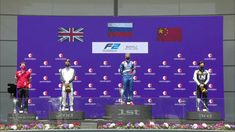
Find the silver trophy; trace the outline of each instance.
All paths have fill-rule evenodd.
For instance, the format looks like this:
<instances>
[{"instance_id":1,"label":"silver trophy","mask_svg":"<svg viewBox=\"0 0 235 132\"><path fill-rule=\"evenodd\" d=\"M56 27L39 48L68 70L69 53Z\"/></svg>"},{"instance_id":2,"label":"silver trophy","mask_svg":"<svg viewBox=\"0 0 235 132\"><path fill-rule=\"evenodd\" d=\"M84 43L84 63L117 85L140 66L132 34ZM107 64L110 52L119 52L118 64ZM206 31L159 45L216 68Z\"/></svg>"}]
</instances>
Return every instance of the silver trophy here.
<instances>
[{"instance_id":1,"label":"silver trophy","mask_svg":"<svg viewBox=\"0 0 235 132\"><path fill-rule=\"evenodd\" d=\"M13 98L13 113L17 113L16 106L17 106L17 102L18 102L17 98Z\"/></svg>"},{"instance_id":2,"label":"silver trophy","mask_svg":"<svg viewBox=\"0 0 235 132\"><path fill-rule=\"evenodd\" d=\"M119 88L120 98L120 103L123 104L124 104L124 88L122 87L123 88Z\"/></svg>"}]
</instances>

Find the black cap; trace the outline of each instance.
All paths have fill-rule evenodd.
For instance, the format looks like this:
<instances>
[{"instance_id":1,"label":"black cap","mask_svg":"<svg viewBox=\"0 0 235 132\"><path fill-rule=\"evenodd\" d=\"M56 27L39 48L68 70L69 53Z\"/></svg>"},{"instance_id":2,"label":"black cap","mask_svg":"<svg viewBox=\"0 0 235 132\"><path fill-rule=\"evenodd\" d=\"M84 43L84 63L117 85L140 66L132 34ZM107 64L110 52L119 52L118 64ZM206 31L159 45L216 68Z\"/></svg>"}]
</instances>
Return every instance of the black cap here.
<instances>
[{"instance_id":1,"label":"black cap","mask_svg":"<svg viewBox=\"0 0 235 132\"><path fill-rule=\"evenodd\" d=\"M70 62L70 59L66 59L66 62Z\"/></svg>"},{"instance_id":2,"label":"black cap","mask_svg":"<svg viewBox=\"0 0 235 132\"><path fill-rule=\"evenodd\" d=\"M197 64L199 65L205 62L201 61Z\"/></svg>"}]
</instances>

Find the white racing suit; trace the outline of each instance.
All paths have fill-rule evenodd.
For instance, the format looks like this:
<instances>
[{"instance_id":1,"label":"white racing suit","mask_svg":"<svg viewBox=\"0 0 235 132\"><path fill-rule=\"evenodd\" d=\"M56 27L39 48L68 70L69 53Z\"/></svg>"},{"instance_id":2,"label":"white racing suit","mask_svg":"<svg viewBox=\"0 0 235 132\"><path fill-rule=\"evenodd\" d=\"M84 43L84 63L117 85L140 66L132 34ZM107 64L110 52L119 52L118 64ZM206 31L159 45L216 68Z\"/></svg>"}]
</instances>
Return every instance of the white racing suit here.
<instances>
[{"instance_id":1,"label":"white racing suit","mask_svg":"<svg viewBox=\"0 0 235 132\"><path fill-rule=\"evenodd\" d=\"M197 94L196 105L197 111L200 111L200 105L201 97L202 97L204 105L204 110L208 110L208 96L207 85L210 79L210 75L208 71L206 70L195 70L193 80L196 82L197 86Z\"/></svg>"},{"instance_id":2,"label":"white racing suit","mask_svg":"<svg viewBox=\"0 0 235 132\"><path fill-rule=\"evenodd\" d=\"M69 84L70 88L71 88L71 92L69 94L68 92L69 98L69 104L70 108L73 107L73 99L74 101L73 92L73 86L72 81L74 80L75 76L75 70L73 68L69 67L66 67L62 69L60 73L60 77L62 82L62 98L61 103L62 101L62 107L66 107L67 105L66 100L67 92L65 90L65 85L68 84ZM63 109L62 110L63 112Z\"/></svg>"}]
</instances>

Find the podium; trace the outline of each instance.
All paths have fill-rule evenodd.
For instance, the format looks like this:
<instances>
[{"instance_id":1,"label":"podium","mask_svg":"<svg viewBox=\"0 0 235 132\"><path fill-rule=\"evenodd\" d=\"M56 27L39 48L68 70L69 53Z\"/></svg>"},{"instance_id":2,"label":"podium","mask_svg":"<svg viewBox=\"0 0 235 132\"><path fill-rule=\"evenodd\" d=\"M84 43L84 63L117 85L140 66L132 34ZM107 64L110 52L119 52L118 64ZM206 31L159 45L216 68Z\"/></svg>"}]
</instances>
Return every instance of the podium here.
<instances>
[{"instance_id":1,"label":"podium","mask_svg":"<svg viewBox=\"0 0 235 132\"><path fill-rule=\"evenodd\" d=\"M13 123L28 123L33 121L36 120L36 114L26 113L10 113L12 114L8 114L8 122Z\"/></svg>"},{"instance_id":2,"label":"podium","mask_svg":"<svg viewBox=\"0 0 235 132\"><path fill-rule=\"evenodd\" d=\"M186 118L190 120L204 120L213 121L217 121L221 120L221 116L219 112L187 112L186 114Z\"/></svg>"},{"instance_id":3,"label":"podium","mask_svg":"<svg viewBox=\"0 0 235 132\"><path fill-rule=\"evenodd\" d=\"M107 105L105 108L105 114L104 118L114 120L124 121L126 120L128 121L133 120L147 120L152 119L152 106L137 105L133 106L127 105Z\"/></svg>"},{"instance_id":4,"label":"podium","mask_svg":"<svg viewBox=\"0 0 235 132\"><path fill-rule=\"evenodd\" d=\"M49 113L49 119L52 120L83 120L84 118L84 112L78 111L59 111L57 112L53 112Z\"/></svg>"}]
</instances>

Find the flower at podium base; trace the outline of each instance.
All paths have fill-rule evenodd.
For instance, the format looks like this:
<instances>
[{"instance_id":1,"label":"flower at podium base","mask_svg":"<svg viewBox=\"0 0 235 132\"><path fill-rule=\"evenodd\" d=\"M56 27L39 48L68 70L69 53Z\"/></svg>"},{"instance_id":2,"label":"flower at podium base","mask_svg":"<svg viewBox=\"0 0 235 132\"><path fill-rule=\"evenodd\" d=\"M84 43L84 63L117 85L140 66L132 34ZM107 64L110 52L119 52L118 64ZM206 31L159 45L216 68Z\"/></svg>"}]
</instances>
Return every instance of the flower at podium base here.
<instances>
[{"instance_id":1,"label":"flower at podium base","mask_svg":"<svg viewBox=\"0 0 235 132\"><path fill-rule=\"evenodd\" d=\"M155 123L151 121L152 122L149 122L150 127L151 126L154 126L155 124Z\"/></svg>"},{"instance_id":2,"label":"flower at podium base","mask_svg":"<svg viewBox=\"0 0 235 132\"><path fill-rule=\"evenodd\" d=\"M142 128L146 125L142 122L141 122L138 124L140 128Z\"/></svg>"},{"instance_id":3,"label":"flower at podium base","mask_svg":"<svg viewBox=\"0 0 235 132\"><path fill-rule=\"evenodd\" d=\"M69 124L65 123L61 125L64 127L61 128L68 129L69 128Z\"/></svg>"},{"instance_id":4,"label":"flower at podium base","mask_svg":"<svg viewBox=\"0 0 235 132\"><path fill-rule=\"evenodd\" d=\"M208 125L206 123L202 123L202 127L205 128L207 128Z\"/></svg>"},{"instance_id":5,"label":"flower at podium base","mask_svg":"<svg viewBox=\"0 0 235 132\"><path fill-rule=\"evenodd\" d=\"M113 128L117 125L115 123L111 123L109 126L109 128Z\"/></svg>"},{"instance_id":6,"label":"flower at podium base","mask_svg":"<svg viewBox=\"0 0 235 132\"><path fill-rule=\"evenodd\" d=\"M192 127L192 129L197 129L198 127L198 125L197 124L193 124Z\"/></svg>"},{"instance_id":7,"label":"flower at podium base","mask_svg":"<svg viewBox=\"0 0 235 132\"><path fill-rule=\"evenodd\" d=\"M45 124L44 127L45 130L49 130L50 128L50 124Z\"/></svg>"},{"instance_id":8,"label":"flower at podium base","mask_svg":"<svg viewBox=\"0 0 235 132\"><path fill-rule=\"evenodd\" d=\"M17 126L15 125L11 125L10 128L12 130L17 130Z\"/></svg>"},{"instance_id":9,"label":"flower at podium base","mask_svg":"<svg viewBox=\"0 0 235 132\"><path fill-rule=\"evenodd\" d=\"M26 130L30 129L30 126L26 124L24 126L23 124L23 129L27 129Z\"/></svg>"},{"instance_id":10,"label":"flower at podium base","mask_svg":"<svg viewBox=\"0 0 235 132\"><path fill-rule=\"evenodd\" d=\"M170 127L169 126L169 124L165 122L164 124L163 122L163 127L166 128Z\"/></svg>"},{"instance_id":11,"label":"flower at podium base","mask_svg":"<svg viewBox=\"0 0 235 132\"><path fill-rule=\"evenodd\" d=\"M132 123L130 122L128 122L126 126L127 128L131 128L132 127Z\"/></svg>"},{"instance_id":12,"label":"flower at podium base","mask_svg":"<svg viewBox=\"0 0 235 132\"><path fill-rule=\"evenodd\" d=\"M39 129L43 129L43 125L44 124L40 123L38 124L37 125L38 130Z\"/></svg>"},{"instance_id":13,"label":"flower at podium base","mask_svg":"<svg viewBox=\"0 0 235 132\"><path fill-rule=\"evenodd\" d=\"M202 127L205 128L207 128L207 124L206 123L202 123Z\"/></svg>"},{"instance_id":14,"label":"flower at podium base","mask_svg":"<svg viewBox=\"0 0 235 132\"><path fill-rule=\"evenodd\" d=\"M147 125L148 128L155 128L156 126L154 122L152 121L150 121Z\"/></svg>"},{"instance_id":15,"label":"flower at podium base","mask_svg":"<svg viewBox=\"0 0 235 132\"><path fill-rule=\"evenodd\" d=\"M73 129L74 128L74 124L69 124L69 129Z\"/></svg>"},{"instance_id":16,"label":"flower at podium base","mask_svg":"<svg viewBox=\"0 0 235 132\"><path fill-rule=\"evenodd\" d=\"M224 127L227 129L231 129L231 126L229 124L225 124Z\"/></svg>"}]
</instances>

